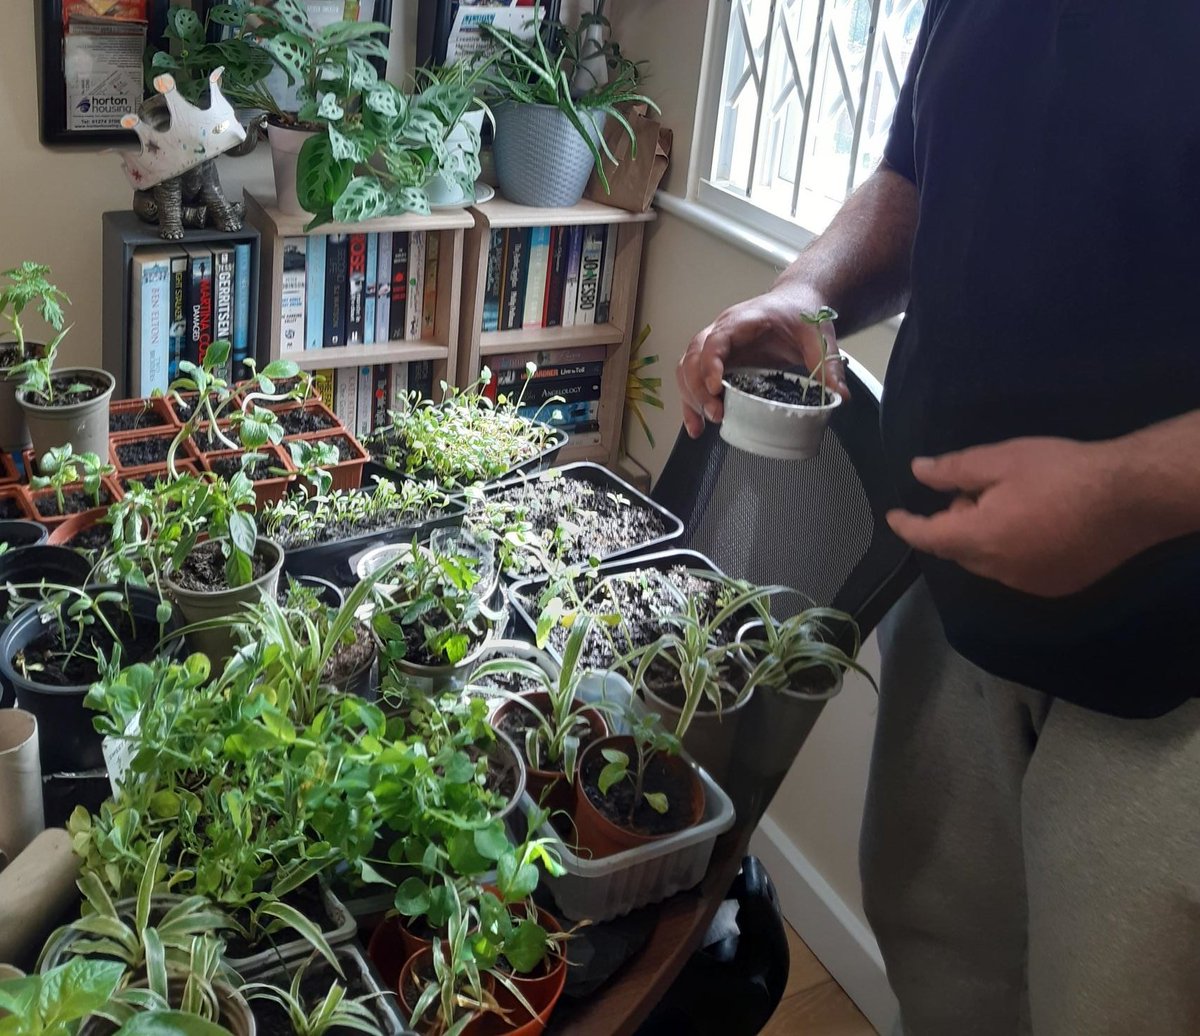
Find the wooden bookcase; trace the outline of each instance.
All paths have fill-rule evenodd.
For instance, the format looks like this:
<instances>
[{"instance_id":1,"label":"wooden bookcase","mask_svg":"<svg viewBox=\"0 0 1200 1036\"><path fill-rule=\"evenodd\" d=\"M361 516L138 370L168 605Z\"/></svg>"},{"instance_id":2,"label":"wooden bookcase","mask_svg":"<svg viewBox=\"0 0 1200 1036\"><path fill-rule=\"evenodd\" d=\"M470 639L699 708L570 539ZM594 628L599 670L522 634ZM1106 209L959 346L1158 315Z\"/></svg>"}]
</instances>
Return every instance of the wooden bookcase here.
<instances>
[{"instance_id":1,"label":"wooden bookcase","mask_svg":"<svg viewBox=\"0 0 1200 1036\"><path fill-rule=\"evenodd\" d=\"M421 231L440 234L437 285L437 305L432 338L287 352L286 356L305 370L432 360L435 399L439 381L455 384L457 365L464 233L475 224L471 213L462 208L425 216L409 215L374 219L352 224L328 223L310 232L314 234L397 232ZM258 309L258 356L260 365L281 356L281 314L284 238L308 236L304 228L310 217L288 215L275 207L275 199L246 192L246 220L261 233L262 302Z\"/></svg>"},{"instance_id":2,"label":"wooden bookcase","mask_svg":"<svg viewBox=\"0 0 1200 1036\"><path fill-rule=\"evenodd\" d=\"M656 218L656 212L634 213L586 200L567 208L542 208L522 206L498 198L470 209L475 224L467 231L462 281L462 317L458 345L458 385L465 386L474 381L490 355L527 351L549 351L567 347L599 345L607 346L601 389L599 416L601 442L597 445L567 445L560 456L561 461L590 460L612 466L618 459L630 351L635 329L634 324L645 224ZM489 244L492 230L542 226L609 225L618 236L608 323L499 331L482 331Z\"/></svg>"}]
</instances>

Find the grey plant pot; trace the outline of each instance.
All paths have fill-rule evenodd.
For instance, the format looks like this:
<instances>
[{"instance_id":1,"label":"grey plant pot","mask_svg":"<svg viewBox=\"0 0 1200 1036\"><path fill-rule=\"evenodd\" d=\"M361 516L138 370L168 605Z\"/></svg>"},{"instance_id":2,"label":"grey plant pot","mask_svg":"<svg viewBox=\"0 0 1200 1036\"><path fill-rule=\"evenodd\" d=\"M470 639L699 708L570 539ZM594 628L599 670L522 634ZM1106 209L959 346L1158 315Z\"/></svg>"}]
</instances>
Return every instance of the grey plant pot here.
<instances>
[{"instance_id":1,"label":"grey plant pot","mask_svg":"<svg viewBox=\"0 0 1200 1036\"><path fill-rule=\"evenodd\" d=\"M256 544L268 557L269 567L262 576L243 586L232 589L197 591L181 588L168 573L164 580L171 595L176 602L188 625L226 618L236 613L245 604L258 602L264 596L275 598L284 556L282 548L273 541L260 537ZM232 628L226 625L189 631L188 636L194 649L203 652L215 663L232 655L235 648Z\"/></svg>"},{"instance_id":2,"label":"grey plant pot","mask_svg":"<svg viewBox=\"0 0 1200 1036\"><path fill-rule=\"evenodd\" d=\"M769 400L745 392L733 386L726 377L724 383L724 413L720 429L721 438L731 445L750 453L774 459L787 460L807 460L816 456L832 413L842 402L842 397L834 393L831 401L819 406L792 405ZM812 382L807 376L761 368L739 368L728 373L780 374L799 385L806 387Z\"/></svg>"},{"instance_id":3,"label":"grey plant pot","mask_svg":"<svg viewBox=\"0 0 1200 1036\"><path fill-rule=\"evenodd\" d=\"M30 441L24 412L16 401L16 390L19 380L11 375L11 368L0 368L0 448L7 452L19 452L28 446Z\"/></svg>"},{"instance_id":4,"label":"grey plant pot","mask_svg":"<svg viewBox=\"0 0 1200 1036\"><path fill-rule=\"evenodd\" d=\"M594 161L587 143L567 117L556 106L506 103L495 106L496 134L493 148L499 190L507 199L518 204L539 207L569 207L579 202L594 166ZM603 133L606 120L605 114L581 110L584 126L590 128L593 141L598 141Z\"/></svg>"},{"instance_id":5,"label":"grey plant pot","mask_svg":"<svg viewBox=\"0 0 1200 1036\"><path fill-rule=\"evenodd\" d=\"M752 692L749 696L734 704L724 706L720 713L698 709L682 739L682 749L724 789L731 781L735 764L740 767L744 760L734 751L743 739L744 721L756 692ZM665 729L674 733L682 711L647 688L641 690L645 710L659 715Z\"/></svg>"},{"instance_id":6,"label":"grey plant pot","mask_svg":"<svg viewBox=\"0 0 1200 1036\"><path fill-rule=\"evenodd\" d=\"M98 397L86 401L51 407L38 405L27 400L18 392L17 400L27 425L35 454L40 458L51 449L70 442L76 454L93 453L106 461L109 454L109 404L116 382L110 373L96 368L76 367L55 371L55 375L84 374L103 379L108 387Z\"/></svg>"}]
</instances>

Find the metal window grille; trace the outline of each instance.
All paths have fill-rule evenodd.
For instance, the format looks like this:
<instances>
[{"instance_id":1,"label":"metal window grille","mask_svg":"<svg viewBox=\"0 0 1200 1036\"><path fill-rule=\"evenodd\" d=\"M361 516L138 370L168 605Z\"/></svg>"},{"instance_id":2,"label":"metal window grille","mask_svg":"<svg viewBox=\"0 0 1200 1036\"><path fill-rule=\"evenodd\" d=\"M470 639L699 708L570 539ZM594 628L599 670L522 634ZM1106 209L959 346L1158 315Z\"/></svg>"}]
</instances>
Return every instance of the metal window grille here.
<instances>
[{"instance_id":1,"label":"metal window grille","mask_svg":"<svg viewBox=\"0 0 1200 1036\"><path fill-rule=\"evenodd\" d=\"M712 183L776 215L798 222L808 202L825 209L841 201L874 170L882 156L896 101L920 26L925 0L732 0L712 166Z\"/></svg>"}]
</instances>

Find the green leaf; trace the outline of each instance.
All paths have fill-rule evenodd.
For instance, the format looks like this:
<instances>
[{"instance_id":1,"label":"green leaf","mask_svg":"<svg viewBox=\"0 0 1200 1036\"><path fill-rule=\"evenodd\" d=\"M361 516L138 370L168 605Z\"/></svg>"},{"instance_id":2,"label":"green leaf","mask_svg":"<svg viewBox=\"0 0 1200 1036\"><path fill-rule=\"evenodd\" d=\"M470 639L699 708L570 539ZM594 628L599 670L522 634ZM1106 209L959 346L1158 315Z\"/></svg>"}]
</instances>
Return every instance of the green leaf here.
<instances>
[{"instance_id":1,"label":"green leaf","mask_svg":"<svg viewBox=\"0 0 1200 1036\"><path fill-rule=\"evenodd\" d=\"M665 815L668 811L669 807L669 802L667 796L661 792L645 792L644 797L646 801L655 811L661 815Z\"/></svg>"},{"instance_id":2,"label":"green leaf","mask_svg":"<svg viewBox=\"0 0 1200 1036\"><path fill-rule=\"evenodd\" d=\"M403 109L404 101L403 96L389 83L378 83L366 90L364 97L365 106L370 110L389 119L395 119L399 117Z\"/></svg>"},{"instance_id":3,"label":"green leaf","mask_svg":"<svg viewBox=\"0 0 1200 1036\"><path fill-rule=\"evenodd\" d=\"M149 1011L136 1014L117 1031L116 1036L229 1036L229 1031L221 1026L191 1013L182 1011Z\"/></svg>"},{"instance_id":4,"label":"green leaf","mask_svg":"<svg viewBox=\"0 0 1200 1036\"><path fill-rule=\"evenodd\" d=\"M490 823L478 829L474 833L475 847L481 855L492 861L497 861L512 848L502 820L495 820Z\"/></svg>"},{"instance_id":5,"label":"green leaf","mask_svg":"<svg viewBox=\"0 0 1200 1036\"><path fill-rule=\"evenodd\" d=\"M358 176L351 179L336 199L330 199L333 203L333 213L335 221L353 223L385 215L389 209L388 196L381 184L374 178L366 176Z\"/></svg>"},{"instance_id":6,"label":"green leaf","mask_svg":"<svg viewBox=\"0 0 1200 1036\"><path fill-rule=\"evenodd\" d=\"M420 916L428 911L430 906L430 893L427 884L418 877L408 877L397 887L394 899L395 909L401 914L408 917Z\"/></svg>"},{"instance_id":7,"label":"green leaf","mask_svg":"<svg viewBox=\"0 0 1200 1036\"><path fill-rule=\"evenodd\" d=\"M538 870L534 864L522 862L520 855L514 851L503 855L497 862L497 885L506 901L513 902L527 898L536 889L538 882Z\"/></svg>"},{"instance_id":8,"label":"green leaf","mask_svg":"<svg viewBox=\"0 0 1200 1036\"><path fill-rule=\"evenodd\" d=\"M322 119L332 121L339 121L343 118L345 113L341 106L337 104L337 100L333 93L325 93L322 97L317 109L317 116Z\"/></svg>"},{"instance_id":9,"label":"green leaf","mask_svg":"<svg viewBox=\"0 0 1200 1036\"><path fill-rule=\"evenodd\" d=\"M522 973L530 972L539 965L546 955L547 943L547 932L533 920L521 920L504 944L504 954L515 970Z\"/></svg>"},{"instance_id":10,"label":"green leaf","mask_svg":"<svg viewBox=\"0 0 1200 1036\"><path fill-rule=\"evenodd\" d=\"M622 762L611 762L602 769L597 780L598 787L602 794L607 795L611 787L625 778L628 764L626 760Z\"/></svg>"},{"instance_id":11,"label":"green leaf","mask_svg":"<svg viewBox=\"0 0 1200 1036\"><path fill-rule=\"evenodd\" d=\"M211 371L228 365L231 350L231 343L224 339L218 339L211 344L205 355L204 366Z\"/></svg>"},{"instance_id":12,"label":"green leaf","mask_svg":"<svg viewBox=\"0 0 1200 1036\"><path fill-rule=\"evenodd\" d=\"M338 974L342 975L342 969L318 926L299 910L287 903L276 901L262 907L262 913L275 918L294 931L313 946L330 964Z\"/></svg>"},{"instance_id":13,"label":"green leaf","mask_svg":"<svg viewBox=\"0 0 1200 1036\"><path fill-rule=\"evenodd\" d=\"M253 556L257 540L257 529L253 515L243 511L236 511L229 516L228 523L229 539L236 550L249 558Z\"/></svg>"},{"instance_id":14,"label":"green leaf","mask_svg":"<svg viewBox=\"0 0 1200 1036\"><path fill-rule=\"evenodd\" d=\"M297 195L302 206L309 212L318 212L338 201L353 178L354 163L349 161L338 161L333 155L331 142L328 134L322 133L309 138L302 147L297 160Z\"/></svg>"}]
</instances>

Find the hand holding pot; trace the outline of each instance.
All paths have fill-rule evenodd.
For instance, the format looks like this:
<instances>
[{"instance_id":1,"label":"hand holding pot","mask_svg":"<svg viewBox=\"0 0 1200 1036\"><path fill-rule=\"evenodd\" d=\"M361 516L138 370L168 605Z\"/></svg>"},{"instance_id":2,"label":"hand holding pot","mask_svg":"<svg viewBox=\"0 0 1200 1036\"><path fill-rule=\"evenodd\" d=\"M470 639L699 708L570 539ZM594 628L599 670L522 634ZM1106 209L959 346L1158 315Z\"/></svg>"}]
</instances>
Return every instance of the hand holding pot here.
<instances>
[{"instance_id":1,"label":"hand holding pot","mask_svg":"<svg viewBox=\"0 0 1200 1036\"><path fill-rule=\"evenodd\" d=\"M763 294L728 308L691 340L676 372L684 407L683 420L689 434L697 438L704 430L705 419L719 423L723 417L722 382L727 366L753 366L784 368L801 363L809 370L816 370L822 359L822 333L827 343L831 358L825 363L829 388L848 399L843 366L836 354L836 340L831 322L816 326L802 319L805 313L816 313L822 305L806 287L782 283Z\"/></svg>"}]
</instances>

